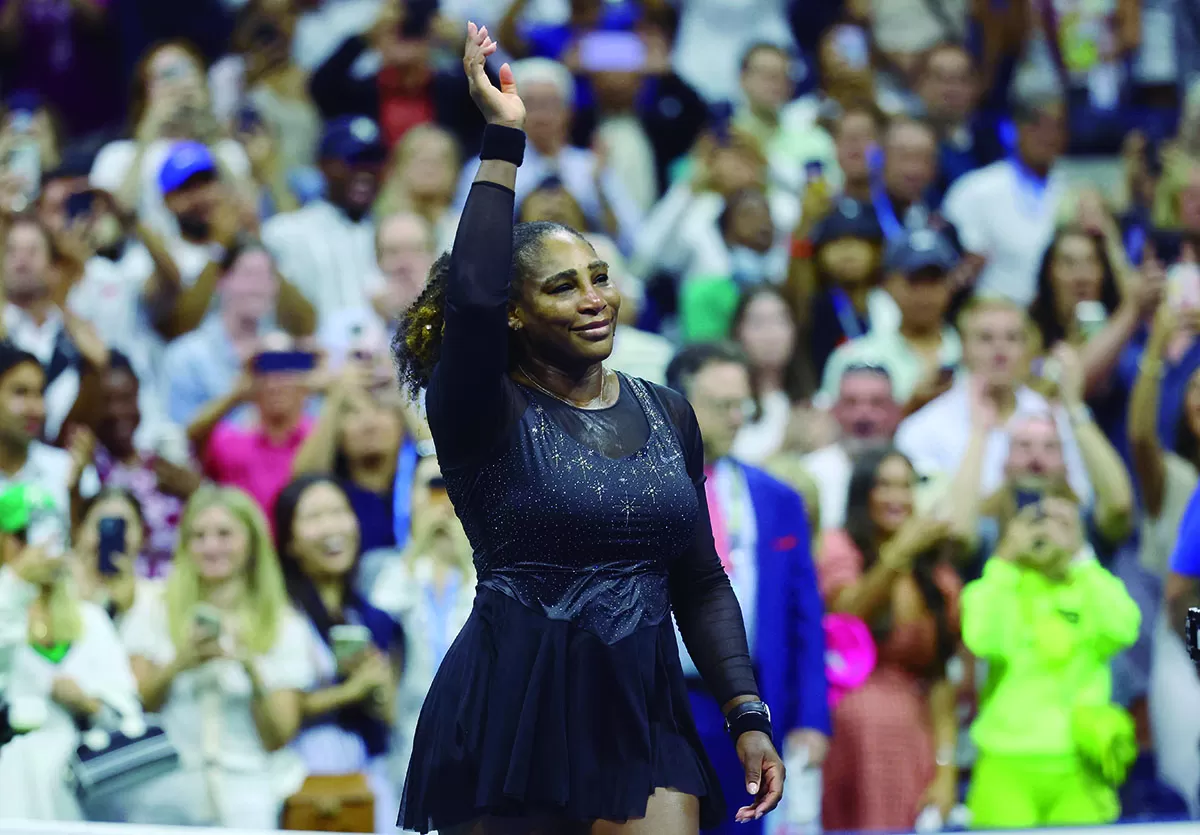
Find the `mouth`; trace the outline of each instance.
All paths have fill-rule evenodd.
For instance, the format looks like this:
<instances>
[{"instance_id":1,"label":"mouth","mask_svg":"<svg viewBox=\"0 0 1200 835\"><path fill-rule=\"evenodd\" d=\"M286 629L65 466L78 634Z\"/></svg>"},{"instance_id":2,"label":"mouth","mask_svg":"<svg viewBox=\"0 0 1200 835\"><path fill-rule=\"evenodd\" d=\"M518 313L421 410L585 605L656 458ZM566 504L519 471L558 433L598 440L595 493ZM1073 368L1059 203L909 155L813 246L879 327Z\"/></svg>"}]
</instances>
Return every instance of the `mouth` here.
<instances>
[{"instance_id":1,"label":"mouth","mask_svg":"<svg viewBox=\"0 0 1200 835\"><path fill-rule=\"evenodd\" d=\"M41 420L31 419L24 422L24 428L29 435L35 438L41 436L42 424Z\"/></svg>"},{"instance_id":2,"label":"mouth","mask_svg":"<svg viewBox=\"0 0 1200 835\"><path fill-rule=\"evenodd\" d=\"M342 555L347 549L349 543L347 537L341 534L337 534L326 536L321 543L322 551L326 557L334 557Z\"/></svg>"},{"instance_id":3,"label":"mouth","mask_svg":"<svg viewBox=\"0 0 1200 835\"><path fill-rule=\"evenodd\" d=\"M600 341L607 338L612 333L613 325L613 319L607 319L589 323L572 329L586 339Z\"/></svg>"}]
</instances>

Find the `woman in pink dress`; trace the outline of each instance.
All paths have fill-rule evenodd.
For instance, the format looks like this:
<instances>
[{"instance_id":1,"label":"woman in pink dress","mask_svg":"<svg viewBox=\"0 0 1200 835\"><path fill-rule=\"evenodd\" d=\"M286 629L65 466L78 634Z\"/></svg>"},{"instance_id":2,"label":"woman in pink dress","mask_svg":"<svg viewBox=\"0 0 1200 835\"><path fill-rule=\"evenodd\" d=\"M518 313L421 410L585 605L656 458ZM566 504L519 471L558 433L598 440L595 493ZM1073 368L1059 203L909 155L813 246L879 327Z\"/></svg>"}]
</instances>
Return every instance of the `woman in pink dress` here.
<instances>
[{"instance_id":1,"label":"woman in pink dress","mask_svg":"<svg viewBox=\"0 0 1200 835\"><path fill-rule=\"evenodd\" d=\"M893 449L862 456L850 480L845 528L825 534L818 571L827 610L852 615L867 623L878 645L878 664L864 685L847 693L834 709L833 736L824 769L823 823L826 830L910 829L923 809L934 805L944 817L957 802L958 778L954 755L957 738L954 689L946 678L946 663L959 646L959 577L945 555L952 546L952 523L913 515L913 489L917 478L909 461Z\"/></svg>"}]
</instances>

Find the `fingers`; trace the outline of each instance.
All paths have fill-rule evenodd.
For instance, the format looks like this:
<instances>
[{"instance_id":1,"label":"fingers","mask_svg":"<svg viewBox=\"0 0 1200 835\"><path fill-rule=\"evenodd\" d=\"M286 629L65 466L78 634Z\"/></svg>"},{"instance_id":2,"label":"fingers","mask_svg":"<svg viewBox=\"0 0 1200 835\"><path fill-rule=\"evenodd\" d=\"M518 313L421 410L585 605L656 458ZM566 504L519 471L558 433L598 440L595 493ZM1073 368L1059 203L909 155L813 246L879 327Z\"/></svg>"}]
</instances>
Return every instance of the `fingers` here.
<instances>
[{"instance_id":1,"label":"fingers","mask_svg":"<svg viewBox=\"0 0 1200 835\"><path fill-rule=\"evenodd\" d=\"M768 763L764 773L764 787L755 806L756 817L761 817L777 807L782 797L784 784L782 767L782 763Z\"/></svg>"},{"instance_id":2,"label":"fingers","mask_svg":"<svg viewBox=\"0 0 1200 835\"><path fill-rule=\"evenodd\" d=\"M745 763L746 785L747 792L752 795L758 796L761 780L762 758L760 754L755 753L750 755L749 760Z\"/></svg>"}]
</instances>

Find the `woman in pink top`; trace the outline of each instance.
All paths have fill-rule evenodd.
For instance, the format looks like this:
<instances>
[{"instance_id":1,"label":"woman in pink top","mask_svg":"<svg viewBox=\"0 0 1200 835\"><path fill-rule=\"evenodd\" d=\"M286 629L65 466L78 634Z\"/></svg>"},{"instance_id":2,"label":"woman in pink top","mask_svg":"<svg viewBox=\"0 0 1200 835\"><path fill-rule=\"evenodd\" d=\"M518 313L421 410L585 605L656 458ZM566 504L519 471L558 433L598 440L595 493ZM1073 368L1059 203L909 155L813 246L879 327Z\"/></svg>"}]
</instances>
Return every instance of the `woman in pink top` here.
<instances>
[{"instance_id":1,"label":"woman in pink top","mask_svg":"<svg viewBox=\"0 0 1200 835\"><path fill-rule=\"evenodd\" d=\"M957 801L955 692L945 676L946 663L959 647L959 577L946 557L952 534L952 524L913 515L914 470L908 460L893 450L865 454L856 464L849 486L845 529L825 534L817 572L828 612L851 614L868 624L878 646L878 662L864 685L847 693L833 711L833 735L824 771L823 824L827 830L910 829L925 806L937 806L945 816Z\"/></svg>"},{"instance_id":2,"label":"woman in pink top","mask_svg":"<svg viewBox=\"0 0 1200 835\"><path fill-rule=\"evenodd\" d=\"M207 476L221 484L239 487L254 498L270 519L278 495L291 479L293 461L314 424L305 413L305 406L312 389L312 372L300 370L274 370L284 363L272 361L294 356L288 345L257 353L230 393L209 403L188 428L188 435ZM253 405L254 418L247 426L239 425L226 417L244 402Z\"/></svg>"}]
</instances>

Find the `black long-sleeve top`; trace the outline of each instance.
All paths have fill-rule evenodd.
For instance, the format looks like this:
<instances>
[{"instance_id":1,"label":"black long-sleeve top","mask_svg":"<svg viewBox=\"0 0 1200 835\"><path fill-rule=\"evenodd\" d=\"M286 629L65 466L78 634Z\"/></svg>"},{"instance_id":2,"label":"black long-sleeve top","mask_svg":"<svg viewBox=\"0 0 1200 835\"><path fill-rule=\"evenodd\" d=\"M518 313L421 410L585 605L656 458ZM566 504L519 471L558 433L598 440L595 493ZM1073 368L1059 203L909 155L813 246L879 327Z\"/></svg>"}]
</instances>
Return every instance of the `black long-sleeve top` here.
<instances>
[{"instance_id":1,"label":"black long-sleeve top","mask_svg":"<svg viewBox=\"0 0 1200 835\"><path fill-rule=\"evenodd\" d=\"M664 568L670 604L691 657L714 696L722 703L736 696L757 693L741 611L715 549L706 504L702 441L691 406L676 392L623 378L618 402L608 409L584 410L517 384L510 376L508 313L512 252L513 191L485 181L473 186L461 219L451 259L441 354L427 393L428 418L448 485L462 485L450 493L474 543L481 580L493 570L493 565L479 565L482 552L505 549L538 566L539 570L507 575L506 583L539 585L529 596L546 600L546 584L569 586L561 601L547 611L569 612L574 602L589 596L597 583L621 586L611 595L629 608L655 596L652 586L639 586L641 569L609 570L602 564L579 565L568 530L538 516L538 507L554 507L554 496L528 496L530 525L539 526L539 535L561 553L529 555L522 551L521 531L512 531L507 543L476 542L503 522L479 520L489 512L489 480L505 478L503 461L531 428L523 418L531 407L583 446L571 450L582 466L591 467L599 455L610 461L636 455L651 439L655 411L646 404L657 401L681 450L698 508L690 528L684 528L676 556ZM629 539L624 546L630 553L651 547L644 541L679 520L646 516L640 537ZM620 524L620 512L587 495L571 498L596 516L614 512L614 527ZM650 565L645 575L653 575L662 555L634 555L631 561L613 563ZM529 483L529 492L552 491L553 470L545 472L546 481ZM596 484L597 497L620 484ZM642 398L633 387L647 385L648 398Z\"/></svg>"}]
</instances>

